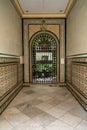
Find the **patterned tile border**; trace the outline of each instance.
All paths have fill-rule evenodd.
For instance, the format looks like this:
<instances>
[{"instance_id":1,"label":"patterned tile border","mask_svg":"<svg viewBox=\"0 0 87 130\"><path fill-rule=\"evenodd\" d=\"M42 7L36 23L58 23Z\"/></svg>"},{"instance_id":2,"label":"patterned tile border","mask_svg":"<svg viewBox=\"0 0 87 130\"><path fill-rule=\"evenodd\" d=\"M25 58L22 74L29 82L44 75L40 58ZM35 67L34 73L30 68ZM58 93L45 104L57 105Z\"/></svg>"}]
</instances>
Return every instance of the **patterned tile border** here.
<instances>
[{"instance_id":1,"label":"patterned tile border","mask_svg":"<svg viewBox=\"0 0 87 130\"><path fill-rule=\"evenodd\" d=\"M87 57L74 57L76 58L72 57L74 58L67 58L66 67L66 83L68 84L68 88L69 88L71 92L73 92L76 97L78 100L87 111Z\"/></svg>"},{"instance_id":2,"label":"patterned tile border","mask_svg":"<svg viewBox=\"0 0 87 130\"><path fill-rule=\"evenodd\" d=\"M79 102L86 111L87 111L87 99L84 98L72 85L67 81L66 82L67 85L66 86L71 92Z\"/></svg>"},{"instance_id":3,"label":"patterned tile border","mask_svg":"<svg viewBox=\"0 0 87 130\"><path fill-rule=\"evenodd\" d=\"M14 98L22 88L23 86L22 87L23 82L21 82L16 86L18 87L14 87L16 88L12 90L14 91L12 91L5 97L4 98L1 103L0 106L0 114L4 111L9 104Z\"/></svg>"},{"instance_id":4,"label":"patterned tile border","mask_svg":"<svg viewBox=\"0 0 87 130\"><path fill-rule=\"evenodd\" d=\"M1 57L0 55L0 114L12 99L16 93L16 91L18 91L20 87L23 83L23 72L22 68L23 70L22 64L20 64L20 59L17 57L7 57L9 56ZM12 92L12 96L11 94Z\"/></svg>"}]
</instances>

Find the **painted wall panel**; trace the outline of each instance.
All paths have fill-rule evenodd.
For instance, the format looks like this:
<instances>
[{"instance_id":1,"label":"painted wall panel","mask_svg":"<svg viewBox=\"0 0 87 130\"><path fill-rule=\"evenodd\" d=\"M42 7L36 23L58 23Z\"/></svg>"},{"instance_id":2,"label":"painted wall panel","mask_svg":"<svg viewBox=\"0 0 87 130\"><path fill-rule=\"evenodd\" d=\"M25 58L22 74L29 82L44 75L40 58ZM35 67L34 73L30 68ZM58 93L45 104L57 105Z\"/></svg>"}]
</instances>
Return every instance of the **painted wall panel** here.
<instances>
[{"instance_id":1,"label":"painted wall panel","mask_svg":"<svg viewBox=\"0 0 87 130\"><path fill-rule=\"evenodd\" d=\"M58 38L59 40L59 25L47 25L47 28L45 28L49 31L53 32ZM40 25L29 25L29 37L30 39L32 35L37 32L40 31Z\"/></svg>"},{"instance_id":2,"label":"painted wall panel","mask_svg":"<svg viewBox=\"0 0 87 130\"><path fill-rule=\"evenodd\" d=\"M22 42L21 38L22 40L21 35L22 35L21 30L21 18L19 17L17 12L13 6L10 0L0 0L0 53L3 53L17 55L21 55L22 53Z\"/></svg>"},{"instance_id":3,"label":"painted wall panel","mask_svg":"<svg viewBox=\"0 0 87 130\"><path fill-rule=\"evenodd\" d=\"M74 7L73 8L67 19L67 56L77 54L83 53L87 53L87 0L77 0Z\"/></svg>"}]
</instances>

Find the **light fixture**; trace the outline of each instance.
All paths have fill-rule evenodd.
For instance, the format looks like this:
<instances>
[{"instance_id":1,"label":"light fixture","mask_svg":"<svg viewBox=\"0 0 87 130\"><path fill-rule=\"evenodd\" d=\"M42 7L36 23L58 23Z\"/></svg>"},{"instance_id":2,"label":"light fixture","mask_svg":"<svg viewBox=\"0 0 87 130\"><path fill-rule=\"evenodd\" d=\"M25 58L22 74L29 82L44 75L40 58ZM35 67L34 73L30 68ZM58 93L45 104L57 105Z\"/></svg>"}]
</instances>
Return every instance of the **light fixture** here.
<instances>
[{"instance_id":1,"label":"light fixture","mask_svg":"<svg viewBox=\"0 0 87 130\"><path fill-rule=\"evenodd\" d=\"M47 29L47 25L45 20L43 19L41 24L40 27L41 30L46 30Z\"/></svg>"}]
</instances>

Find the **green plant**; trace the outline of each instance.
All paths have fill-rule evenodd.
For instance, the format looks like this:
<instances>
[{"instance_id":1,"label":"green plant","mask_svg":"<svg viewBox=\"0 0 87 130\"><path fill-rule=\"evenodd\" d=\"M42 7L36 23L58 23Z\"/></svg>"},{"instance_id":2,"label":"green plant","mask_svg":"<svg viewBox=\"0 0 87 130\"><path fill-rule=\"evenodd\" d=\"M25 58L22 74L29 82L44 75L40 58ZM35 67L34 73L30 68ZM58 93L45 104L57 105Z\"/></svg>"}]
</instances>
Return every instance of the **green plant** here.
<instances>
[{"instance_id":1,"label":"green plant","mask_svg":"<svg viewBox=\"0 0 87 130\"><path fill-rule=\"evenodd\" d=\"M36 72L42 72L42 64L37 64L36 68Z\"/></svg>"},{"instance_id":2,"label":"green plant","mask_svg":"<svg viewBox=\"0 0 87 130\"><path fill-rule=\"evenodd\" d=\"M36 71L37 72L52 72L52 64L37 64Z\"/></svg>"}]
</instances>

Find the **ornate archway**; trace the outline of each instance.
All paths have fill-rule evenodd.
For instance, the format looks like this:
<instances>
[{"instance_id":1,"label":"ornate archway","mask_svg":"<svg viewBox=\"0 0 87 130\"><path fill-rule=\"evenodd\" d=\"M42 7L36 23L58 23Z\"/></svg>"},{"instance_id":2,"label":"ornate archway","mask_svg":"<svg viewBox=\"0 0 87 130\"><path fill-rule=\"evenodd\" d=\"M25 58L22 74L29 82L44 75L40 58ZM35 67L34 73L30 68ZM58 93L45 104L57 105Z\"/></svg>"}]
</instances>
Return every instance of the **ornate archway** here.
<instances>
[{"instance_id":1,"label":"ornate archway","mask_svg":"<svg viewBox=\"0 0 87 130\"><path fill-rule=\"evenodd\" d=\"M33 83L55 83L59 82L59 41L55 34L53 34L53 33L46 30L44 31L40 31L34 34L31 38L29 42L30 48L29 46L30 50L30 64L31 62L30 67L30 74L31 74L30 78L30 82Z\"/></svg>"},{"instance_id":2,"label":"ornate archway","mask_svg":"<svg viewBox=\"0 0 87 130\"><path fill-rule=\"evenodd\" d=\"M31 58L31 49L28 48L31 47L29 43L30 39L34 33L40 30L40 26L42 21L42 19L35 19L37 18L33 19L32 18L30 19L23 19L23 46L24 62L24 83L25 85L29 85L32 81L31 80L31 69L30 71L31 64L31 60L30 62ZM58 37L60 42L59 47L60 45L60 51L59 49L60 53L58 54L60 54L59 58L60 60L60 64L58 65L59 69L59 76L58 80L59 78L59 83L62 84L66 83L65 82L65 56L66 52L65 50L66 46L65 41L66 41L65 36L65 19L59 19L55 18L57 19L46 19L47 28L48 27L50 27L50 31L54 33ZM59 29L59 31L56 30ZM55 30L54 28L55 26Z\"/></svg>"}]
</instances>

